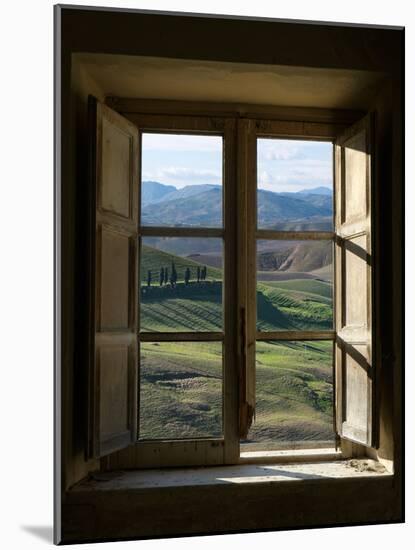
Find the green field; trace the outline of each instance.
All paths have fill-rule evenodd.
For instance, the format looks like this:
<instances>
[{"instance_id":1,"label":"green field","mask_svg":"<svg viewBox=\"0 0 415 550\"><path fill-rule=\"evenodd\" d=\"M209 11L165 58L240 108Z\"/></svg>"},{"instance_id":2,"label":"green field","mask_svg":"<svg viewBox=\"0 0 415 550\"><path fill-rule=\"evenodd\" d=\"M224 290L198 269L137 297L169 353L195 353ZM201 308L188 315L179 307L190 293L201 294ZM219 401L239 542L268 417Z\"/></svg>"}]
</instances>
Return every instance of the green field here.
<instances>
[{"instance_id":1,"label":"green field","mask_svg":"<svg viewBox=\"0 0 415 550\"><path fill-rule=\"evenodd\" d=\"M332 418L332 344L328 342L257 342L257 402L256 417L247 442L273 448L318 445L333 439ZM221 435L222 425L221 368L221 344L212 342L188 343L146 343L141 345L140 436L145 439L211 437ZM206 280L196 282L197 268L204 266L188 258L176 256L143 245L141 260L141 282L140 289L141 311L141 331L222 331L222 275L219 269L207 266ZM259 281L257 286L258 330L319 330L332 328L332 286L325 280L295 278L288 280ZM171 269L173 261L178 275L176 285L159 284L160 267ZM190 281L185 285L184 278L186 267L191 271ZM147 281L149 269L151 273L150 286Z\"/></svg>"},{"instance_id":2,"label":"green field","mask_svg":"<svg viewBox=\"0 0 415 550\"><path fill-rule=\"evenodd\" d=\"M256 342L256 417L245 443L258 444L266 448L277 448L321 445L333 439L332 414L332 342L271 342Z\"/></svg>"},{"instance_id":3,"label":"green field","mask_svg":"<svg viewBox=\"0 0 415 550\"><path fill-rule=\"evenodd\" d=\"M145 439L217 437L222 436L222 344L217 342L189 342L175 343L169 342L157 343L141 343L141 359L140 437Z\"/></svg>"}]
</instances>

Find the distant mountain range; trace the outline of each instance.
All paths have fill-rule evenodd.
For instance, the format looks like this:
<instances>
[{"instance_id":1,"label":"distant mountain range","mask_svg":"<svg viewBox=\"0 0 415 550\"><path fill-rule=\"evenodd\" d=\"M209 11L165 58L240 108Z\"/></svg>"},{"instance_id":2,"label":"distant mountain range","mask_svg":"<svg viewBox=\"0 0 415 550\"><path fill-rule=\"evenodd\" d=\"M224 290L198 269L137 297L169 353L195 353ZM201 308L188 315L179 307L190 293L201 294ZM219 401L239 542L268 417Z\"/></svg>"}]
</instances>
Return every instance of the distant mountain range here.
<instances>
[{"instance_id":1,"label":"distant mountain range","mask_svg":"<svg viewBox=\"0 0 415 550\"><path fill-rule=\"evenodd\" d=\"M178 189L173 186L153 181L143 181L142 186L142 225L165 226L196 226L217 227L222 224L221 186L211 184L191 185ZM258 218L259 226L278 229L283 229L285 224L291 224L290 230L319 229L330 229L332 212L332 191L323 186L292 193L288 192L279 193L263 190L258 190Z\"/></svg>"}]
</instances>

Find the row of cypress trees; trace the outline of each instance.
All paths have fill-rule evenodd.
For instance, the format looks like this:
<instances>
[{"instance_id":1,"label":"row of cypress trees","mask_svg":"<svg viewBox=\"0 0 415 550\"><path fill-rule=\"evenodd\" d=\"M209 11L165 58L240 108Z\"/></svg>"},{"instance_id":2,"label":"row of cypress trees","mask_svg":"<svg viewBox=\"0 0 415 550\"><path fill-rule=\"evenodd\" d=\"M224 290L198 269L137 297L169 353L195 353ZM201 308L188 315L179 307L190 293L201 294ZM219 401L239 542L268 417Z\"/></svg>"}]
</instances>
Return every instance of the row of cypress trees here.
<instances>
[{"instance_id":1,"label":"row of cypress trees","mask_svg":"<svg viewBox=\"0 0 415 550\"><path fill-rule=\"evenodd\" d=\"M171 287L175 287L177 283L178 277L174 262L172 262L170 273L168 267L161 267L159 274L159 285L162 286L170 282ZM202 267L198 266L196 272L196 278L197 282L206 280L207 272L206 266ZM191 271L189 267L186 267L184 274L184 279L185 285L188 285L191 279ZM147 286L150 287L153 279L151 270L148 270L147 275Z\"/></svg>"}]
</instances>

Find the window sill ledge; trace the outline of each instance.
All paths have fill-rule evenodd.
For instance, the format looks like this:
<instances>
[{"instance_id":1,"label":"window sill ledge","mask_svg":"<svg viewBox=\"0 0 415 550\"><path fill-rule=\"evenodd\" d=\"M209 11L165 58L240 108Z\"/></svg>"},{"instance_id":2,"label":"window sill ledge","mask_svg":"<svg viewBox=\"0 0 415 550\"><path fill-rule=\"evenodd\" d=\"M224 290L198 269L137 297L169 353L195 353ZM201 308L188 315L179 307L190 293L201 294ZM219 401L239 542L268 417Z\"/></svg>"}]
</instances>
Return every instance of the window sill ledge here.
<instances>
[{"instance_id":1,"label":"window sill ledge","mask_svg":"<svg viewBox=\"0 0 415 550\"><path fill-rule=\"evenodd\" d=\"M100 472L91 474L90 478L81 482L72 488L71 491L81 492L95 490L101 491L148 490L166 488L227 485L263 484L315 481L336 481L348 479L387 477L393 477L379 462L368 459L337 460L332 461L282 464L244 464L240 465L187 468L155 469L127 471Z\"/></svg>"},{"instance_id":2,"label":"window sill ledge","mask_svg":"<svg viewBox=\"0 0 415 550\"><path fill-rule=\"evenodd\" d=\"M62 541L66 543L119 539L122 532L122 538L139 538L228 533L313 526L399 521L401 512L398 504L399 488L393 475L375 466L376 462L363 459L307 463L261 464L154 470L118 471L94 474L65 493L62 511L63 524Z\"/></svg>"}]
</instances>

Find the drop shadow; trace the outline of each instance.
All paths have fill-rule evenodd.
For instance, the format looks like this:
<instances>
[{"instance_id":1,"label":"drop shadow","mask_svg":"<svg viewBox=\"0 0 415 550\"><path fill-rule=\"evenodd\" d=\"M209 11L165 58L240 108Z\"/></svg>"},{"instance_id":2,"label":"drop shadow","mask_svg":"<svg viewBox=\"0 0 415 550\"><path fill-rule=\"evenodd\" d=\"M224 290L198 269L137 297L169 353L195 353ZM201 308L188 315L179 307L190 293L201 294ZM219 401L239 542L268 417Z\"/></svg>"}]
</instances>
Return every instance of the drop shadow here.
<instances>
[{"instance_id":1,"label":"drop shadow","mask_svg":"<svg viewBox=\"0 0 415 550\"><path fill-rule=\"evenodd\" d=\"M53 544L53 527L49 525L21 525L21 529L26 532L41 540L50 544Z\"/></svg>"}]
</instances>

